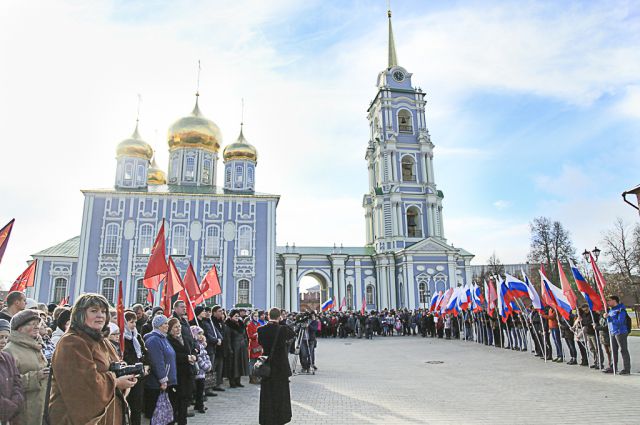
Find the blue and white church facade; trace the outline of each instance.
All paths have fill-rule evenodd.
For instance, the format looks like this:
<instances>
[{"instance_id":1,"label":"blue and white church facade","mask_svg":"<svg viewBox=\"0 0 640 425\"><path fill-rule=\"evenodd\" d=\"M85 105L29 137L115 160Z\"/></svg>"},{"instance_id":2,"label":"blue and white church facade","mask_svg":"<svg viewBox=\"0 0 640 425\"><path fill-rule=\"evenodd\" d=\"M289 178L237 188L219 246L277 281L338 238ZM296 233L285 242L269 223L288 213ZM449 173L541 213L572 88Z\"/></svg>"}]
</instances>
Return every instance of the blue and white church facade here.
<instances>
[{"instance_id":1,"label":"blue and white church facade","mask_svg":"<svg viewBox=\"0 0 640 425\"><path fill-rule=\"evenodd\" d=\"M275 306L294 312L300 305L299 285L304 276L313 276L321 285L321 302L332 296L339 305L343 298L350 309L360 308L364 300L368 309L423 307L435 291L471 282L471 253L447 243L444 233L442 201L445 195L436 186L433 167L433 144L426 126L424 92L412 86L412 74L398 64L389 11L389 48L388 67L378 74L377 92L368 109L369 139L365 153L369 186L364 198L366 245L362 247L316 247L276 246L276 210L280 196L255 192L257 150L245 139L241 125L239 138L223 150L223 185L218 187L216 178L222 135L218 126L201 113L197 97L193 113L175 122L168 131L169 161L168 176L156 165L152 149L140 136L137 124L133 135L118 145L115 184L111 189L83 190L85 201L80 235L33 255L38 261L36 283L28 294L41 302L56 302L68 295L72 301L84 292L99 292L115 304L118 280L123 280L125 304L144 303L147 293L142 281L155 236L164 219L168 251L183 276L190 261L200 280L215 265L218 270L223 292L214 301L227 308L239 305L266 308Z\"/></svg>"}]
</instances>

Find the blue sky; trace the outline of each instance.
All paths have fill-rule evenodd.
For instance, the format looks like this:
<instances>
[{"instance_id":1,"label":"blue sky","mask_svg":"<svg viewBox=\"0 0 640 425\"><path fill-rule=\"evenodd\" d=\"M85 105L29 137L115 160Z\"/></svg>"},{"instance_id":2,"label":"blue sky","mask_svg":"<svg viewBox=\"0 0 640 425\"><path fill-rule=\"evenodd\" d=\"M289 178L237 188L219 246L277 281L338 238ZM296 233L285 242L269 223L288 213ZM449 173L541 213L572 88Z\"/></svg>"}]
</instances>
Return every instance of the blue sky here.
<instances>
[{"instance_id":1,"label":"blue sky","mask_svg":"<svg viewBox=\"0 0 640 425\"><path fill-rule=\"evenodd\" d=\"M278 211L278 242L301 245L364 244L364 218L360 200L368 185L364 157L368 134L365 111L375 94L376 75L386 64L386 1L115 1L69 2L5 1L0 6L0 43L10 67L0 68L0 131L3 135L3 155L11 160L0 169L0 221L17 220L9 251L0 267L0 284L8 284L23 269L30 254L79 234L82 204L80 189L112 186L115 170L114 147L133 130L138 92L142 94L141 135L155 147L160 165L166 167L167 149L164 137L169 124L192 109L197 59L202 60L201 101L202 111L222 128L225 143L233 142L239 130L240 98L245 98L245 135L259 150L257 190L282 195ZM586 2L528 1L395 1L393 22L400 64L414 73L413 82L427 92L427 122L435 146L435 180L445 195L445 234L449 242L477 254L476 263L484 262L494 251L506 262L523 261L528 250L528 223L538 214L561 220L570 229L579 250L598 243L601 233L619 216L631 223L638 220L632 209L621 202L620 192L637 184L637 161L640 155L640 4L630 1Z\"/></svg>"}]
</instances>

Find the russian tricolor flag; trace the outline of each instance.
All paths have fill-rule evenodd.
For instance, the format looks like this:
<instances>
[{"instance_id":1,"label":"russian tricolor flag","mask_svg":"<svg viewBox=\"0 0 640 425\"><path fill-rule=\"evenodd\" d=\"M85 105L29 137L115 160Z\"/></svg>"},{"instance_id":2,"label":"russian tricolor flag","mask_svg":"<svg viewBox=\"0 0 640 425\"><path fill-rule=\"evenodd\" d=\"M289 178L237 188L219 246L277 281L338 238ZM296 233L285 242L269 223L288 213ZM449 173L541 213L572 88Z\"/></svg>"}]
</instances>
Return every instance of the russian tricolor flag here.
<instances>
[{"instance_id":1,"label":"russian tricolor flag","mask_svg":"<svg viewBox=\"0 0 640 425\"><path fill-rule=\"evenodd\" d=\"M525 282L523 282L513 276L506 274L505 281L509 292L511 296L515 298L518 297L528 297L529 295L528 287Z\"/></svg>"},{"instance_id":2,"label":"russian tricolor flag","mask_svg":"<svg viewBox=\"0 0 640 425\"><path fill-rule=\"evenodd\" d=\"M552 306L555 307L559 314L567 320L569 319L572 309L569 301L561 289L552 284L542 272L541 270L540 273L542 284L542 288L547 299Z\"/></svg>"},{"instance_id":3,"label":"russian tricolor flag","mask_svg":"<svg viewBox=\"0 0 640 425\"><path fill-rule=\"evenodd\" d=\"M589 306L592 311L603 311L604 309L603 304L601 300L598 296L595 290L591 287L573 262L574 261L569 260L570 266L574 279L579 290L583 295Z\"/></svg>"},{"instance_id":4,"label":"russian tricolor flag","mask_svg":"<svg viewBox=\"0 0 640 425\"><path fill-rule=\"evenodd\" d=\"M332 308L333 308L334 304L333 302L333 298L329 298L328 300L324 302L321 306L322 311L327 311Z\"/></svg>"},{"instance_id":5,"label":"russian tricolor flag","mask_svg":"<svg viewBox=\"0 0 640 425\"><path fill-rule=\"evenodd\" d=\"M435 292L431 299L429 311L432 313L441 299L443 295L443 293L444 292L440 291L436 293Z\"/></svg>"},{"instance_id":6,"label":"russian tricolor flag","mask_svg":"<svg viewBox=\"0 0 640 425\"><path fill-rule=\"evenodd\" d=\"M522 274L524 279L525 284L527 285L529 296L532 302L532 306L539 311L542 310L542 303L540 298L537 292L534 287L529 280L526 274L522 270Z\"/></svg>"}]
</instances>

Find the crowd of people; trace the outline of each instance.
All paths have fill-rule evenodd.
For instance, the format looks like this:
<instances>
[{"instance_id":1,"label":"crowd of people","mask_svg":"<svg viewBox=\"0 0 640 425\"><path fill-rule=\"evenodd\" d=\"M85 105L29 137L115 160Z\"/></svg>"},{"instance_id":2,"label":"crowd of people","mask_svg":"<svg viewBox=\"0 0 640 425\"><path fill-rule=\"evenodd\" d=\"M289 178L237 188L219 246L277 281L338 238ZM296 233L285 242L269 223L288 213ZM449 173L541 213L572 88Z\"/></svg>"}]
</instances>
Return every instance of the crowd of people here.
<instances>
[{"instance_id":1,"label":"crowd of people","mask_svg":"<svg viewBox=\"0 0 640 425\"><path fill-rule=\"evenodd\" d=\"M289 381L299 357L302 374L316 371L315 350L318 338L367 338L413 336L474 341L481 344L519 351L529 351L544 360L588 367L607 373L630 374L630 364L627 337L631 329L630 317L616 296L609 296L607 313L592 312L586 303L566 320L552 308L519 310L505 321L484 311L465 310L457 314L435 314L427 309L356 312L288 313L275 308L268 312L201 306L194 307L192 320L188 320L187 305L178 299L170 312L137 304L123 312L124 326L118 326L119 316L105 298L96 294L83 294L70 306L46 305L27 299L21 291L8 293L0 316L0 418L0 423L14 425L56 424L140 424L142 417L155 418L170 415L163 423L186 424L189 417L207 412L204 401L230 388L244 388L241 377L249 377L249 384L261 384L259 424L284 424L291 420ZM261 379L253 373L257 360L266 355L270 358L271 374ZM622 368L618 362L619 352L622 358Z\"/></svg>"}]
</instances>

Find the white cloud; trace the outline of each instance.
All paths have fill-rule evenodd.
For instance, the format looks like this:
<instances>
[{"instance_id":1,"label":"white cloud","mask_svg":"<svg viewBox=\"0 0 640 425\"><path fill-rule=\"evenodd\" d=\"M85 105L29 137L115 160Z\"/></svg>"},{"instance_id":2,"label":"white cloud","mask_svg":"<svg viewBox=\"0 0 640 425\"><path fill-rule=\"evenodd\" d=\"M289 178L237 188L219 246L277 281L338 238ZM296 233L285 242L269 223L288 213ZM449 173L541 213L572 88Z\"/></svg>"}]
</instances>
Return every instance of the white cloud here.
<instances>
[{"instance_id":1,"label":"white cloud","mask_svg":"<svg viewBox=\"0 0 640 425\"><path fill-rule=\"evenodd\" d=\"M583 172L582 168L571 164L564 164L558 175L553 176L547 175L539 175L534 178L534 182L539 189L547 193L562 197L571 197L578 196L591 188L592 177Z\"/></svg>"},{"instance_id":2,"label":"white cloud","mask_svg":"<svg viewBox=\"0 0 640 425\"><path fill-rule=\"evenodd\" d=\"M508 208L511 206L511 202L506 200L498 200L494 202L493 203L492 205L499 210L503 210Z\"/></svg>"},{"instance_id":3,"label":"white cloud","mask_svg":"<svg viewBox=\"0 0 640 425\"><path fill-rule=\"evenodd\" d=\"M625 92L621 100L616 104L613 111L625 116L636 119L640 118L640 85L633 85L628 87L627 87Z\"/></svg>"}]
</instances>

